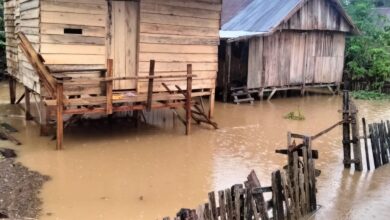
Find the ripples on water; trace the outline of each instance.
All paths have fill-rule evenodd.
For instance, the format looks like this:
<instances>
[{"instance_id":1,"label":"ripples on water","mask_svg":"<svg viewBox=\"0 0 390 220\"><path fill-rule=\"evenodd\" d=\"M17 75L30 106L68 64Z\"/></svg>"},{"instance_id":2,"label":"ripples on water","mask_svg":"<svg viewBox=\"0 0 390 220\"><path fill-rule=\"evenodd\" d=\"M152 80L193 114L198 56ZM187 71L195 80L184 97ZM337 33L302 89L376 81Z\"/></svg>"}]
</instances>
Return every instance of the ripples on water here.
<instances>
[{"instance_id":1,"label":"ripples on water","mask_svg":"<svg viewBox=\"0 0 390 220\"><path fill-rule=\"evenodd\" d=\"M68 129L65 134L65 150L60 152L54 151L55 142L47 138L38 136L38 126L31 122L26 123L19 118L4 117L0 119L9 122L20 130L18 137L25 144L20 147L13 147L21 153L19 160L31 168L52 176L52 181L45 185L41 195L44 201L42 219L154 219L172 214L182 207L195 207L206 200L208 191L223 189L237 183L242 183L252 168L256 171L263 185L269 185L272 171L279 169L286 163L286 156L274 154L275 149L285 148L287 131L313 135L341 119L339 111L341 103L340 97L318 96L302 98L276 99L271 102L258 102L254 105L237 105L217 103L215 119L222 128L216 131L205 127L194 126L192 135L187 137L179 120L173 128L172 113L162 111L145 115L151 125L135 129L125 122L114 125L105 124ZM389 219L390 197L390 164L373 172L354 173L343 169L342 160L341 127L314 142L314 148L320 150L320 158L315 164L323 172L318 181L318 201L322 207L312 219ZM383 101L356 101L361 113L370 122L381 119L390 119L390 103ZM306 117L306 121L290 121L282 118L286 114L299 108ZM0 104L1 113L22 115L22 112L6 104ZM8 142L0 141L0 146L9 146ZM1 99L5 97L1 86ZM50 216L44 214L54 213Z\"/></svg>"}]
</instances>

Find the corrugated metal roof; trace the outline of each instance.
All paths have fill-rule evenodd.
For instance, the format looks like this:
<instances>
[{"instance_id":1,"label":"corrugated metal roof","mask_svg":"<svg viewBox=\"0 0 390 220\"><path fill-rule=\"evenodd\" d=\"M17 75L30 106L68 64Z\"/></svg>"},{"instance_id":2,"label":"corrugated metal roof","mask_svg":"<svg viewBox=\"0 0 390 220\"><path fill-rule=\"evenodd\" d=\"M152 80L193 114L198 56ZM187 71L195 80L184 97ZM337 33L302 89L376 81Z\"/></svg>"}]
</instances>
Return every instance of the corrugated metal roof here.
<instances>
[{"instance_id":1,"label":"corrugated metal roof","mask_svg":"<svg viewBox=\"0 0 390 220\"><path fill-rule=\"evenodd\" d=\"M267 32L271 31L274 27L278 26L283 20L302 0L255 0L246 7L246 8L242 10L233 18L228 22L222 26L222 31L238 31Z\"/></svg>"},{"instance_id":2,"label":"corrugated metal roof","mask_svg":"<svg viewBox=\"0 0 390 220\"><path fill-rule=\"evenodd\" d=\"M252 2L255 0L223 0L222 7L222 14L221 21L222 25L223 25L228 22L231 18L235 17L239 12Z\"/></svg>"}]
</instances>

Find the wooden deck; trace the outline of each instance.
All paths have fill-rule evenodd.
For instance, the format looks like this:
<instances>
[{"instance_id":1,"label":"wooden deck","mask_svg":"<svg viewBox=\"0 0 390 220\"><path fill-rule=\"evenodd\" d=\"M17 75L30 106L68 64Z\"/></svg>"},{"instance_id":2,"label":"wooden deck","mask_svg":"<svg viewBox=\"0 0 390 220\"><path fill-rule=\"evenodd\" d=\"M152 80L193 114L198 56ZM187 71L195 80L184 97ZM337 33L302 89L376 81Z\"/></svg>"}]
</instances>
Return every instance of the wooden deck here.
<instances>
[{"instance_id":1,"label":"wooden deck","mask_svg":"<svg viewBox=\"0 0 390 220\"><path fill-rule=\"evenodd\" d=\"M191 131L191 124L193 120L199 124L205 123L217 128L217 124L210 119L210 113L206 115L202 97L207 96L213 97L213 90L193 90L192 83L197 76L192 74L192 64L187 64L187 74L179 75L154 75L155 61L150 60L150 70L148 76L126 77L113 77L113 59L107 59L107 69L89 69L52 71L44 64L44 58L34 50L34 49L21 31L18 35L21 42L20 46L42 82L43 90L41 96L46 113L45 121L40 126L46 126L50 118L51 112L55 112L56 124L57 149L63 149L64 115L82 115L95 114L110 115L117 112L140 111L146 110L147 112L157 109L171 109L179 119L185 126L187 136ZM148 89L146 93L139 93L135 90L117 91L113 90L113 82L118 81L136 81L141 80L146 81L148 85ZM78 72L96 72L100 73L101 77L87 78L73 77L71 73L76 73ZM164 92L154 92L154 86L158 83L167 90ZM185 116L181 116L176 110L181 108L185 109ZM187 82L184 89L174 82L182 82ZM26 115L30 113L30 105L26 105ZM30 92L27 88L26 95ZM41 130L47 130L45 127ZM214 102L211 98L210 102Z\"/></svg>"}]
</instances>

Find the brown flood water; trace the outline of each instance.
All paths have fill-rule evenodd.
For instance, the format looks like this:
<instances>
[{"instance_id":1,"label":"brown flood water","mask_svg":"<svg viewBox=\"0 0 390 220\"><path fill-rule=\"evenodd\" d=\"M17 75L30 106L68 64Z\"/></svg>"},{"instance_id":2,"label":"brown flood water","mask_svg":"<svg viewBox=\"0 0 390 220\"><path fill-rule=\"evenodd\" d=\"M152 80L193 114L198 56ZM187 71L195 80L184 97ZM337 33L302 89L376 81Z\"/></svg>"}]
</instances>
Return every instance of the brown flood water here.
<instances>
[{"instance_id":1,"label":"brown flood water","mask_svg":"<svg viewBox=\"0 0 390 220\"><path fill-rule=\"evenodd\" d=\"M242 182L253 168L264 185L270 185L270 173L286 164L285 156L274 154L275 150L286 145L286 137L287 131L309 134L314 134L342 119L338 112L342 98L335 96L314 96L301 98L276 99L271 102L257 102L253 105L238 105L217 103L215 117L221 128L217 131L195 125L191 136L185 136L183 127L179 124L173 129L170 113L166 121L156 126L146 126L136 129L122 123L118 125L84 126L65 130L65 151L54 151L55 142L48 137L39 137L39 127L33 122L26 122L20 116L24 114L17 108L8 104L8 92L5 84L0 84L0 120L10 123L20 130L16 136L23 142L23 146L13 146L8 142L0 141L0 146L10 146L18 150L20 155L18 160L30 168L51 176L52 180L45 184L41 194L44 204L41 219L156 219L176 213L182 207L194 208L206 200L208 192L223 189ZM342 167L341 127L314 142L314 147L320 151L320 158L316 163L317 168L321 169L322 173L318 180L318 202L322 207L311 219L390 219L390 164L372 172L354 173ZM365 116L369 122L382 119L390 119L390 101L357 101L361 116ZM299 108L306 117L306 121L291 121L283 119L283 115ZM156 114L149 119L156 122L162 114Z\"/></svg>"}]
</instances>

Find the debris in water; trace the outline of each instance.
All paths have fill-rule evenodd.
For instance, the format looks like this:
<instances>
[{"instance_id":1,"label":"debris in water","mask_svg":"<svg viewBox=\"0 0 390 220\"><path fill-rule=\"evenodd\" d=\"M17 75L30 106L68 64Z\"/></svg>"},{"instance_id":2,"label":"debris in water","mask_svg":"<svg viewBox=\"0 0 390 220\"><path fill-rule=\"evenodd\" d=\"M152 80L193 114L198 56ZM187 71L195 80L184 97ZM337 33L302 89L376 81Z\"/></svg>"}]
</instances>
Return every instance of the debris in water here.
<instances>
[{"instance_id":1,"label":"debris in water","mask_svg":"<svg viewBox=\"0 0 390 220\"><path fill-rule=\"evenodd\" d=\"M143 201L144 197L142 196L140 196L139 199L141 201Z\"/></svg>"},{"instance_id":2,"label":"debris in water","mask_svg":"<svg viewBox=\"0 0 390 220\"><path fill-rule=\"evenodd\" d=\"M1 123L0 126L5 129L9 132L18 132L18 130L9 124L7 123Z\"/></svg>"},{"instance_id":3,"label":"debris in water","mask_svg":"<svg viewBox=\"0 0 390 220\"><path fill-rule=\"evenodd\" d=\"M17 157L17 155L13 149L5 148L0 148L0 156L4 157L5 158L13 158Z\"/></svg>"}]
</instances>

